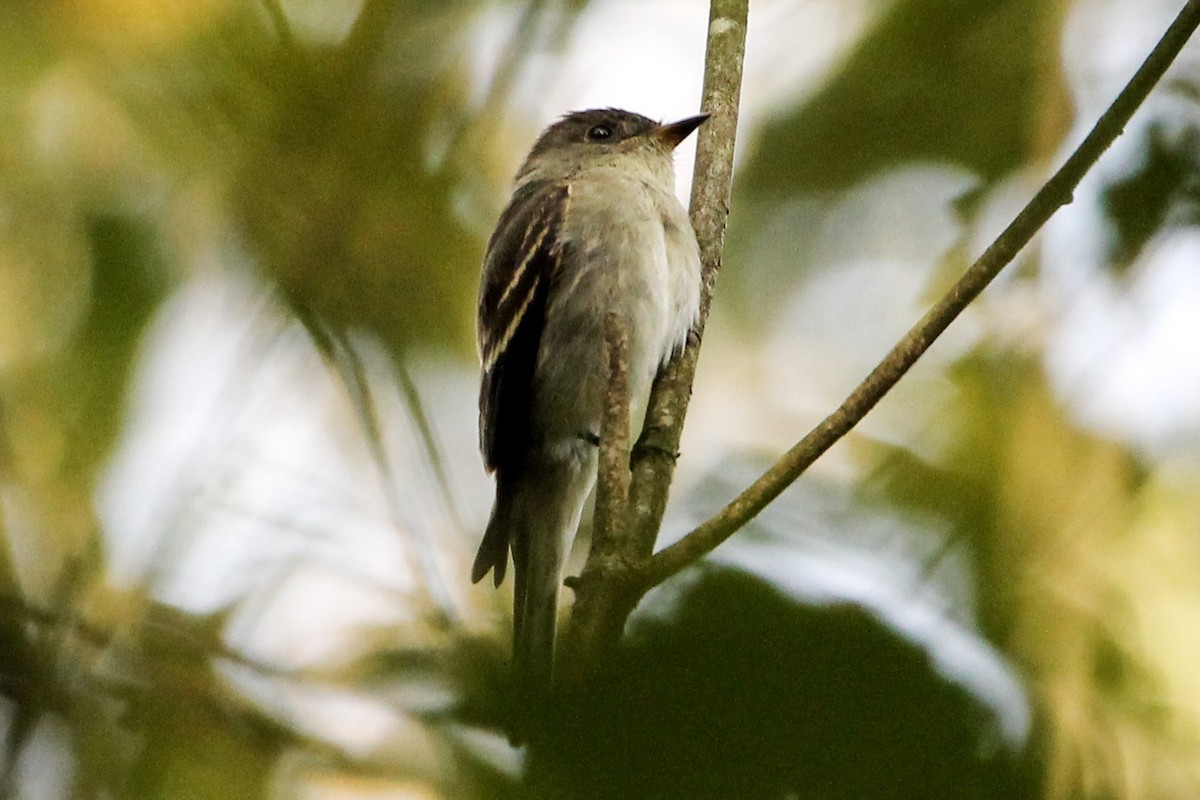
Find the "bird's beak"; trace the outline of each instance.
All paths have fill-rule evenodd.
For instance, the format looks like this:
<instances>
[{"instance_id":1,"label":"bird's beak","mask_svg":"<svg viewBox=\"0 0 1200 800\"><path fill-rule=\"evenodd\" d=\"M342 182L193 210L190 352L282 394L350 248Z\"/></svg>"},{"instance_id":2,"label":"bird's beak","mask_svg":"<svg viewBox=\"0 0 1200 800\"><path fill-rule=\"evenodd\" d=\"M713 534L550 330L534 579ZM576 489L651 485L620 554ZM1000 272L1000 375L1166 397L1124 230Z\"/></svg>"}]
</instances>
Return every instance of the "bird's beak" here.
<instances>
[{"instance_id":1,"label":"bird's beak","mask_svg":"<svg viewBox=\"0 0 1200 800\"><path fill-rule=\"evenodd\" d=\"M660 124L650 131L650 135L670 148L673 149L691 134L696 128L711 116L706 113L686 118L672 123Z\"/></svg>"}]
</instances>

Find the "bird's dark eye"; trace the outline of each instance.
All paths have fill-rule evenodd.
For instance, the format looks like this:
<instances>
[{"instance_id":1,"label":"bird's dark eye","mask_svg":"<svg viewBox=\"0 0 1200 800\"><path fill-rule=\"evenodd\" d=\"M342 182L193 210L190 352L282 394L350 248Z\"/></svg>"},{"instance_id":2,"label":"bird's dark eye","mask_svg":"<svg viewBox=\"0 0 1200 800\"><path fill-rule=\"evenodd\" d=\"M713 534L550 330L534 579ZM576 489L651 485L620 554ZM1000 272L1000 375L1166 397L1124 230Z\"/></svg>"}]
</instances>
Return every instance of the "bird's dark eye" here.
<instances>
[{"instance_id":1,"label":"bird's dark eye","mask_svg":"<svg viewBox=\"0 0 1200 800\"><path fill-rule=\"evenodd\" d=\"M603 140L611 138L613 134L612 128L606 125L596 125L589 129L586 135L588 140L595 141Z\"/></svg>"}]
</instances>

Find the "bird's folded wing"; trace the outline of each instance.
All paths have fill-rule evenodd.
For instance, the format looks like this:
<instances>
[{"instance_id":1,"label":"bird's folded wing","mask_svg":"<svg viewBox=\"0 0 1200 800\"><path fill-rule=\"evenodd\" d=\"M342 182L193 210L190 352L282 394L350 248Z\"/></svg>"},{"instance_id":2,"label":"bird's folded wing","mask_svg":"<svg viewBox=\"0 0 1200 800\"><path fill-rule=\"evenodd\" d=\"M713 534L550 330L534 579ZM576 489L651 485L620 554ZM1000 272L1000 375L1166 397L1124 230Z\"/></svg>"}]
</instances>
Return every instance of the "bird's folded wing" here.
<instances>
[{"instance_id":1,"label":"bird's folded wing","mask_svg":"<svg viewBox=\"0 0 1200 800\"><path fill-rule=\"evenodd\" d=\"M480 446L488 471L520 460L529 444L535 373L550 288L560 268L564 250L560 235L569 200L569 185L563 182L534 182L520 188L502 214L485 256L478 311L478 338L483 371L480 395Z\"/></svg>"}]
</instances>

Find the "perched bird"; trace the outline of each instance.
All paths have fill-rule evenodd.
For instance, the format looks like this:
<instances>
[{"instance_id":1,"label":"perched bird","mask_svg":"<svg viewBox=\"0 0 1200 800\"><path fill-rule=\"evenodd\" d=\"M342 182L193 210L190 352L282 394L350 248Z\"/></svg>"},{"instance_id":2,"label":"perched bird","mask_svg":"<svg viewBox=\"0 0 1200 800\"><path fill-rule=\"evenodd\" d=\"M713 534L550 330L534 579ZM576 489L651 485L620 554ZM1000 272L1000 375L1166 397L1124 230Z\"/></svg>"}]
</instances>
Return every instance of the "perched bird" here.
<instances>
[{"instance_id":1,"label":"perched bird","mask_svg":"<svg viewBox=\"0 0 1200 800\"><path fill-rule=\"evenodd\" d=\"M503 579L511 550L515 572L513 670L518 696L545 691L552 677L558 593L563 563L596 475L598 433L606 376L603 359L605 315L615 310L628 342L631 406L643 407L656 371L680 349L698 315L701 279L698 246L687 215L674 193L673 149L709 117L705 114L664 125L632 112L609 108L570 113L543 131L516 176L514 192L489 241L483 265L478 308L478 336L482 367L480 398L480 445L487 470L495 473L496 495L490 518L470 576L476 583L492 570L497 587Z\"/></svg>"}]
</instances>

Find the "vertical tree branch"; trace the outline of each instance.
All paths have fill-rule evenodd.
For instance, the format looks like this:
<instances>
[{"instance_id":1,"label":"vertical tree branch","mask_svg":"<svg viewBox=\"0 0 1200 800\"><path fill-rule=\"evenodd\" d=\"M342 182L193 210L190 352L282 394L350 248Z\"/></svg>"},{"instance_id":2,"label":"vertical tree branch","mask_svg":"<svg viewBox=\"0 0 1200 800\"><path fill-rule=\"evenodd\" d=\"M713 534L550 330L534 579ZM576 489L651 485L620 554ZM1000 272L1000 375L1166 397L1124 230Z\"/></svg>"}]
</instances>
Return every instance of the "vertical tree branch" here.
<instances>
[{"instance_id":1,"label":"vertical tree branch","mask_svg":"<svg viewBox=\"0 0 1200 800\"><path fill-rule=\"evenodd\" d=\"M695 370L700 341L720 263L728 212L749 0L711 0L702 108L712 116L700 130L691 203L691 220L697 234L702 262L702 294L699 318L682 353L661 372L652 390L643 431L631 459L628 454L628 380L625 372L624 335L610 314L605 329L609 385L605 408L605 432L601 433L599 479L592 548L580 577L566 581L577 594L564 639L558 674L560 688L570 693L596 672L602 657L619 639L626 620L640 598L644 563L651 554L666 503ZM618 391L623 406L617 410Z\"/></svg>"},{"instance_id":2,"label":"vertical tree branch","mask_svg":"<svg viewBox=\"0 0 1200 800\"><path fill-rule=\"evenodd\" d=\"M704 86L701 108L712 116L700 129L691 197L691 219L699 243L702 262L702 290L699 316L682 353L665 368L654 383L641 436L634 450L631 495L631 530L640 557L650 557L664 514L696 368L700 346L722 257L730 199L749 0L713 0L710 7Z\"/></svg>"},{"instance_id":3,"label":"vertical tree branch","mask_svg":"<svg viewBox=\"0 0 1200 800\"><path fill-rule=\"evenodd\" d=\"M617 313L610 310L604 320L606 383L600 430L597 484L591 546L587 560L580 577L566 581L575 592L575 602L565 636L559 672L560 684L572 692L594 674L603 656L619 638L626 618L632 609L632 577L636 570L628 536L628 505L630 482L630 400L628 374L628 339Z\"/></svg>"},{"instance_id":4,"label":"vertical tree branch","mask_svg":"<svg viewBox=\"0 0 1200 800\"><path fill-rule=\"evenodd\" d=\"M627 512L630 484L629 456L630 440L630 403L628 373L628 340L615 311L606 314L604 325L607 387L603 405L600 432L597 484L591 548L601 558L619 553L622 539L627 529Z\"/></svg>"}]
</instances>

